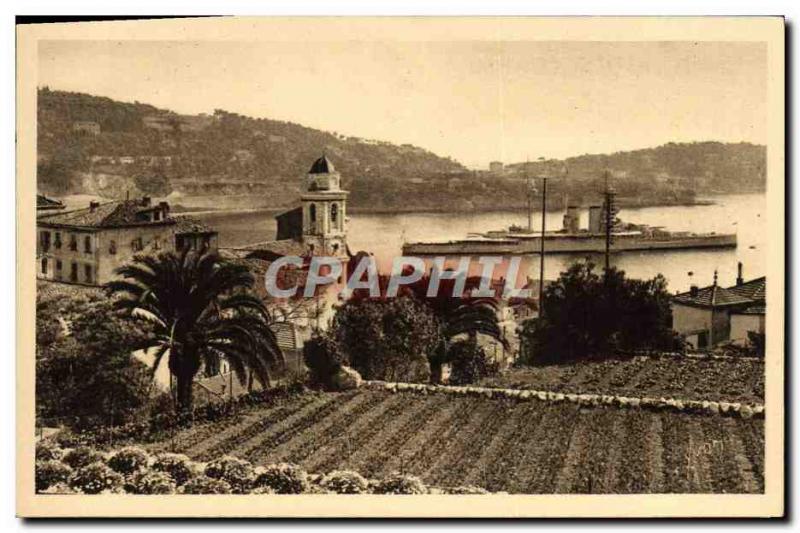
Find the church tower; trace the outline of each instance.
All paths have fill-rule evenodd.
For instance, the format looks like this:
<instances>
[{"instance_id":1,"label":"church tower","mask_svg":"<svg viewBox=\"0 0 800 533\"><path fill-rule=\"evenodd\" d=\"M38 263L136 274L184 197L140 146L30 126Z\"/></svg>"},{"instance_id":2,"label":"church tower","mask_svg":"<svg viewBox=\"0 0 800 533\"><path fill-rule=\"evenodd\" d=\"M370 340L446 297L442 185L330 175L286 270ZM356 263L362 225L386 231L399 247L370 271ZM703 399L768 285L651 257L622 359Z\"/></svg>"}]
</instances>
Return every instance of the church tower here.
<instances>
[{"instance_id":1,"label":"church tower","mask_svg":"<svg viewBox=\"0 0 800 533\"><path fill-rule=\"evenodd\" d=\"M340 188L340 174L336 172L331 161L324 155L314 162L306 178L305 191L301 196L302 212L302 241L313 255L325 255L347 259L346 226L346 204L348 192Z\"/></svg>"}]
</instances>

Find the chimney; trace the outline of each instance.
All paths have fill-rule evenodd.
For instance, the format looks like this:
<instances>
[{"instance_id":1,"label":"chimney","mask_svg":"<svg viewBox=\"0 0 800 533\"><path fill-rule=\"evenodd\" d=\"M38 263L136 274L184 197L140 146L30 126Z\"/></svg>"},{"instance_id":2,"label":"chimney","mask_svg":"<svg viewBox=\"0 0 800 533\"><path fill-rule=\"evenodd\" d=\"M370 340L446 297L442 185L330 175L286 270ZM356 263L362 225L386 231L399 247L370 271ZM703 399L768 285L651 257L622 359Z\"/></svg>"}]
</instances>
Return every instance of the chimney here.
<instances>
[{"instance_id":1,"label":"chimney","mask_svg":"<svg viewBox=\"0 0 800 533\"><path fill-rule=\"evenodd\" d=\"M90 211L90 212L94 212L99 206L101 204L97 201L91 201L89 205Z\"/></svg>"},{"instance_id":2,"label":"chimney","mask_svg":"<svg viewBox=\"0 0 800 533\"><path fill-rule=\"evenodd\" d=\"M699 290L697 285L691 285L690 290L690 296L693 297L697 297Z\"/></svg>"},{"instance_id":3,"label":"chimney","mask_svg":"<svg viewBox=\"0 0 800 533\"><path fill-rule=\"evenodd\" d=\"M744 283L743 276L743 266L742 262L738 262L737 268L737 272L736 285L738 286L743 284Z\"/></svg>"},{"instance_id":4,"label":"chimney","mask_svg":"<svg viewBox=\"0 0 800 533\"><path fill-rule=\"evenodd\" d=\"M148 196L143 196L141 200L141 204L143 207L147 207L150 206L151 200L152 199Z\"/></svg>"}]
</instances>

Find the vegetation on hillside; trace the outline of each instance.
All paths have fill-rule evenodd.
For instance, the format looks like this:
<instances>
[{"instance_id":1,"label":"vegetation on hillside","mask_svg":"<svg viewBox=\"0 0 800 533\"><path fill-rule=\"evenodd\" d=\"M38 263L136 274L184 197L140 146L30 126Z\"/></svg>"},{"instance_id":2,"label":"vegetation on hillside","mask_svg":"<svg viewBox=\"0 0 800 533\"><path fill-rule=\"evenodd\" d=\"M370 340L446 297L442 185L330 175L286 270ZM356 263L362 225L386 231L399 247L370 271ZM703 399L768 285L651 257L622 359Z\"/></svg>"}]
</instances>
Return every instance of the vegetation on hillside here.
<instances>
[{"instance_id":1,"label":"vegetation on hillside","mask_svg":"<svg viewBox=\"0 0 800 533\"><path fill-rule=\"evenodd\" d=\"M131 351L146 346L148 329L129 323L113 309L109 300L96 293L88 293L73 300L60 298L56 295L45 295L36 300L36 403L38 423L50 426L68 425L79 428L101 425L118 425L129 421L145 406L153 389L150 373L144 365L133 358Z\"/></svg>"},{"instance_id":2,"label":"vegetation on hillside","mask_svg":"<svg viewBox=\"0 0 800 533\"><path fill-rule=\"evenodd\" d=\"M419 147L366 140L317 130L289 122L251 118L217 109L212 115L183 116L140 103L125 103L85 94L54 91L44 88L38 92L38 127L39 187L43 191L72 192L85 187L86 175L139 176L139 182L150 176L157 182L167 176L172 188L189 194L220 193L230 189L241 194L249 192L262 195L266 204L269 192L280 193L288 186L296 194L300 179L323 151L331 158L343 176L345 186L355 187L354 195L375 181L421 177L464 170L461 165L450 159L439 157ZM98 135L73 131L75 121L94 121L101 127ZM147 157L171 157L153 164ZM135 161L121 164L118 157L132 157ZM290 199L285 192L278 197ZM155 119L162 120L152 128Z\"/></svg>"}]
</instances>

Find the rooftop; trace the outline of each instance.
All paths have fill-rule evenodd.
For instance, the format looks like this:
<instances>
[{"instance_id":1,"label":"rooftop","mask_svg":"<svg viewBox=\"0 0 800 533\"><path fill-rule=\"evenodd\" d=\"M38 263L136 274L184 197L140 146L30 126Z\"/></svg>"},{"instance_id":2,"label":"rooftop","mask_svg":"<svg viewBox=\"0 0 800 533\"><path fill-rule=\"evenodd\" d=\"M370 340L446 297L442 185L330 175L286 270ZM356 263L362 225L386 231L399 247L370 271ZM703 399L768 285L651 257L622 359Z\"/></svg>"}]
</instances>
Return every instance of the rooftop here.
<instances>
[{"instance_id":1,"label":"rooftop","mask_svg":"<svg viewBox=\"0 0 800 533\"><path fill-rule=\"evenodd\" d=\"M747 282L729 287L728 290L738 295L753 301L765 301L766 281L766 277L760 277Z\"/></svg>"},{"instance_id":2,"label":"rooftop","mask_svg":"<svg viewBox=\"0 0 800 533\"><path fill-rule=\"evenodd\" d=\"M147 200L124 200L91 205L85 208L50 214L43 215L38 218L38 222L56 225L87 227L121 227L133 225L175 223L174 219L165 219L158 221L152 221L144 215L159 207L151 205Z\"/></svg>"},{"instance_id":3,"label":"rooftop","mask_svg":"<svg viewBox=\"0 0 800 533\"><path fill-rule=\"evenodd\" d=\"M690 291L679 294L673 297L674 302L702 307L737 306L764 301L766 278L761 277L742 284L727 288L720 287L716 284L702 288L697 289L696 292Z\"/></svg>"}]
</instances>

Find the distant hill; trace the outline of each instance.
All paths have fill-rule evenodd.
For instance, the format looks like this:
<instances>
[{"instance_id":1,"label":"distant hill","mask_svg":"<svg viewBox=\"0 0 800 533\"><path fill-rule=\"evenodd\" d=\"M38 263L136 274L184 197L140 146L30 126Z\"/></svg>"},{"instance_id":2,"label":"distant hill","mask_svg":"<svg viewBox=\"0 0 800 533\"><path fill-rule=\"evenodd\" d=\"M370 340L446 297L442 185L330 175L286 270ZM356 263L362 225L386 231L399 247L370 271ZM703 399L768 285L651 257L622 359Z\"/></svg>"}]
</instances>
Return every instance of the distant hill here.
<instances>
[{"instance_id":1,"label":"distant hill","mask_svg":"<svg viewBox=\"0 0 800 533\"><path fill-rule=\"evenodd\" d=\"M38 93L38 192L58 196L81 193L121 199L126 194L162 196L174 193L187 199L200 196L219 197L218 206L284 207L296 203L302 177L319 154L326 153L342 173L344 186L351 191L351 208L356 211L451 210L495 210L523 208L526 204L526 177L546 174L565 165L569 173L562 179L551 181L548 208L561 208L566 197L570 203L591 203L603 187L602 172L608 168L624 205L692 204L696 194L764 191L766 147L744 143L730 144L711 142L666 145L650 149L506 165L502 171L470 171L453 159L440 157L422 148L325 132L290 122L251 118L221 110L209 114L181 115L138 102L126 103L103 97L41 88Z\"/></svg>"},{"instance_id":2,"label":"distant hill","mask_svg":"<svg viewBox=\"0 0 800 533\"><path fill-rule=\"evenodd\" d=\"M612 177L613 184L620 194L631 197L642 193L638 188L668 185L677 190L684 189L691 190L698 194L726 194L764 191L766 186L766 147L749 143L694 142L690 143L669 143L658 147L610 154L593 155L587 154L562 160L551 160L512 164L505 167L505 174L546 175L551 168L566 167L569 181L597 181L601 179L604 171L608 170Z\"/></svg>"}]
</instances>

